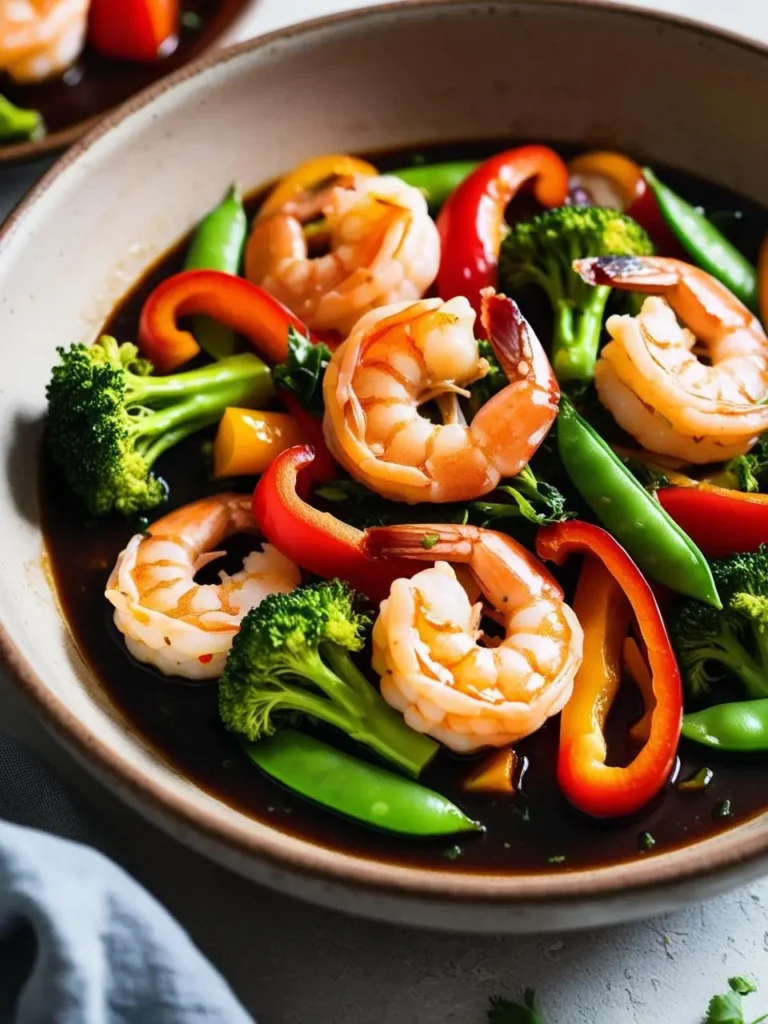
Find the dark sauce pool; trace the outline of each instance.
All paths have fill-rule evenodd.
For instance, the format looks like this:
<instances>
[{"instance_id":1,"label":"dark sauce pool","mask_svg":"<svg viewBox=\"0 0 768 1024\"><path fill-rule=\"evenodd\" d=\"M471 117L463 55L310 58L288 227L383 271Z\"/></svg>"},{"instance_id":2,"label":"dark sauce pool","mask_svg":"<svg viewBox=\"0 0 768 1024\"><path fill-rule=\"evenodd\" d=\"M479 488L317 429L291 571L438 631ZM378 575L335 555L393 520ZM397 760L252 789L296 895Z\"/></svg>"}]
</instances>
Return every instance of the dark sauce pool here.
<instances>
[{"instance_id":1,"label":"dark sauce pool","mask_svg":"<svg viewBox=\"0 0 768 1024\"><path fill-rule=\"evenodd\" d=\"M234 738L219 724L215 685L191 685L168 679L134 662L127 654L103 596L109 570L138 524L114 521L85 524L54 471L44 465L41 480L41 503L45 540L61 605L80 651L112 699L139 732L155 745L158 756L220 799L282 831L345 852L404 864L471 872L551 872L616 863L683 846L741 822L767 809L768 759L718 755L682 741L674 778L656 801L631 820L604 823L587 820L562 797L555 778L558 726L556 719L516 747L525 768L516 798L464 794L461 785L477 758L464 758L441 752L422 780L450 797L487 826L485 834L453 845L450 840L416 841L373 832L314 807L269 780L248 762ZM664 179L694 203L700 203L743 250L753 258L768 221L765 211L734 195L687 176L665 170ZM156 469L169 483L172 508L222 488L210 479L203 437L198 435L163 458ZM141 304L158 281L181 267L182 244L164 257L116 310L104 330L122 340L134 338ZM625 685L608 721L610 764L628 763L634 753L626 742L627 725L640 715L639 701L631 684ZM431 160L486 155L510 145L504 141L479 145L441 146L419 151ZM681 791L674 782L687 778L704 766L714 771L712 783L701 791ZM381 169L398 167L418 159L412 149L372 157ZM237 565L248 545L235 537L229 547L230 569Z\"/></svg>"},{"instance_id":2,"label":"dark sauce pool","mask_svg":"<svg viewBox=\"0 0 768 1024\"><path fill-rule=\"evenodd\" d=\"M11 101L22 107L37 109L43 116L48 132L53 134L97 117L199 55L225 31L242 9L246 0L183 0L181 7L183 14L176 48L169 55L150 63L137 63L102 57L87 46L76 64L63 75L40 83L20 85L3 76L0 89Z\"/></svg>"}]
</instances>

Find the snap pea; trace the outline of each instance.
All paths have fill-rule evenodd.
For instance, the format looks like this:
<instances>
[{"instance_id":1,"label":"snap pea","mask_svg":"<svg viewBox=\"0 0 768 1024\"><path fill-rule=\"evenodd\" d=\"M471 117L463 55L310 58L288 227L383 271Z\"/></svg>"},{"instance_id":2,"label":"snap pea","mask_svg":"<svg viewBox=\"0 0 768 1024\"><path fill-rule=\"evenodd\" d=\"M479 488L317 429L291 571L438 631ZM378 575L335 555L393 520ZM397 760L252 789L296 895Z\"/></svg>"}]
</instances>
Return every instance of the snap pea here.
<instances>
[{"instance_id":1,"label":"snap pea","mask_svg":"<svg viewBox=\"0 0 768 1024\"><path fill-rule=\"evenodd\" d=\"M479 161L451 161L431 164L418 165L390 172L407 183L420 189L424 193L431 211L443 205L448 197L479 164Z\"/></svg>"},{"instance_id":2,"label":"snap pea","mask_svg":"<svg viewBox=\"0 0 768 1024\"><path fill-rule=\"evenodd\" d=\"M768 752L768 699L758 699L715 705L700 711L687 714L683 716L682 735L692 741L718 749L735 752Z\"/></svg>"},{"instance_id":3,"label":"snap pea","mask_svg":"<svg viewBox=\"0 0 768 1024\"><path fill-rule=\"evenodd\" d=\"M239 188L234 184L222 200L199 224L190 243L185 262L185 269L217 270L236 275L240 268L247 230L247 220ZM194 336L203 349L216 360L233 354L235 350L235 334L232 329L207 317L196 317L193 323Z\"/></svg>"},{"instance_id":4,"label":"snap pea","mask_svg":"<svg viewBox=\"0 0 768 1024\"><path fill-rule=\"evenodd\" d=\"M16 140L25 140L41 137L45 131L45 127L41 114L36 110L19 108L4 96L0 95L0 142L4 143Z\"/></svg>"},{"instance_id":5,"label":"snap pea","mask_svg":"<svg viewBox=\"0 0 768 1024\"><path fill-rule=\"evenodd\" d=\"M358 759L303 733L282 728L273 736L255 743L243 743L249 758L268 775L305 798L364 824L395 833L418 837L449 835L461 832L482 831L482 826L469 818L455 805L441 795L413 781Z\"/></svg>"},{"instance_id":6,"label":"snap pea","mask_svg":"<svg viewBox=\"0 0 768 1024\"><path fill-rule=\"evenodd\" d=\"M738 298L753 311L757 310L758 295L757 276L755 268L723 235L705 214L691 205L662 183L649 168L644 168L643 175L653 191L666 222L680 243L698 265L724 284Z\"/></svg>"},{"instance_id":7,"label":"snap pea","mask_svg":"<svg viewBox=\"0 0 768 1024\"><path fill-rule=\"evenodd\" d=\"M644 573L675 591L698 599L718 608L722 607L709 565L700 550L631 473L609 446L576 411L567 399L563 398L557 422L557 438L559 454L570 479L602 525L622 544Z\"/></svg>"}]
</instances>

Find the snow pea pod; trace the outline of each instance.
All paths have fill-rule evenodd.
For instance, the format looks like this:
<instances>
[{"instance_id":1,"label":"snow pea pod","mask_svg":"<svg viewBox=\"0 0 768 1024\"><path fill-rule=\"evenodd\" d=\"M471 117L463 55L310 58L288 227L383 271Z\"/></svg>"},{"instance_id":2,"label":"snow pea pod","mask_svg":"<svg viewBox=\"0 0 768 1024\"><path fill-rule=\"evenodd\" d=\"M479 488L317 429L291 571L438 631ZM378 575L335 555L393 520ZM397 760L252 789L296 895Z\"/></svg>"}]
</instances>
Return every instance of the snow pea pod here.
<instances>
[{"instance_id":1,"label":"snow pea pod","mask_svg":"<svg viewBox=\"0 0 768 1024\"><path fill-rule=\"evenodd\" d=\"M720 608L721 604L709 565L700 550L667 513L656 498L649 494L602 438L576 411L567 399L562 399L557 422L557 438L559 454L570 479L602 525L621 543L643 572L673 590Z\"/></svg>"},{"instance_id":2,"label":"snow pea pod","mask_svg":"<svg viewBox=\"0 0 768 1024\"><path fill-rule=\"evenodd\" d=\"M700 711L687 714L683 717L682 735L692 741L718 749L736 752L768 752L768 699L758 699L715 705Z\"/></svg>"},{"instance_id":3,"label":"snow pea pod","mask_svg":"<svg viewBox=\"0 0 768 1024\"><path fill-rule=\"evenodd\" d=\"M6 142L38 138L45 134L45 126L41 114L36 110L19 108L4 96L0 94L0 142Z\"/></svg>"},{"instance_id":4,"label":"snow pea pod","mask_svg":"<svg viewBox=\"0 0 768 1024\"><path fill-rule=\"evenodd\" d=\"M484 830L479 823L470 819L455 805L441 795L413 781L358 759L303 733L282 728L275 735L255 743L243 743L249 758L268 775L305 798L364 824L391 832L418 837L449 835Z\"/></svg>"},{"instance_id":5,"label":"snow pea pod","mask_svg":"<svg viewBox=\"0 0 768 1024\"><path fill-rule=\"evenodd\" d=\"M435 210L443 205L449 196L468 176L479 165L480 161L450 161L430 164L416 165L411 167L398 169L390 172L408 184L420 189L423 193L431 210Z\"/></svg>"},{"instance_id":6,"label":"snow pea pod","mask_svg":"<svg viewBox=\"0 0 768 1024\"><path fill-rule=\"evenodd\" d=\"M687 202L662 183L649 168L644 168L643 175L653 191L666 222L680 243L698 265L724 284L738 298L753 311L757 312L758 300L757 274L754 267L723 235L704 213Z\"/></svg>"},{"instance_id":7,"label":"snow pea pod","mask_svg":"<svg viewBox=\"0 0 768 1024\"><path fill-rule=\"evenodd\" d=\"M247 231L247 219L238 186L233 185L222 200L199 224L190 243L184 266L184 270L216 270L237 275L240 268ZM233 354L235 350L235 332L229 327L207 317L200 316L194 319L193 333L200 346L213 358L220 359Z\"/></svg>"}]
</instances>

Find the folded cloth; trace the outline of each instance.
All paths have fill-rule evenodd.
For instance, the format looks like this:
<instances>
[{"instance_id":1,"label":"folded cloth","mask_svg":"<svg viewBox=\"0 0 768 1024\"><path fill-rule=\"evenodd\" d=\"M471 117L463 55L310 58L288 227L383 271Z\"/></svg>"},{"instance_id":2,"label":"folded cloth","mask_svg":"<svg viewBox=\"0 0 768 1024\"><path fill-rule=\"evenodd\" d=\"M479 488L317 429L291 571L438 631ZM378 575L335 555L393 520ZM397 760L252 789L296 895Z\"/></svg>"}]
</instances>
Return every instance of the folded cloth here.
<instances>
[{"instance_id":1,"label":"folded cloth","mask_svg":"<svg viewBox=\"0 0 768 1024\"><path fill-rule=\"evenodd\" d=\"M103 855L82 844L0 820L0 1021L36 1024L239 1024L252 1021L219 974L203 957L180 926L143 888ZM94 832L78 802L48 767L38 762L19 744L0 734L0 815L55 830L79 839Z\"/></svg>"}]
</instances>

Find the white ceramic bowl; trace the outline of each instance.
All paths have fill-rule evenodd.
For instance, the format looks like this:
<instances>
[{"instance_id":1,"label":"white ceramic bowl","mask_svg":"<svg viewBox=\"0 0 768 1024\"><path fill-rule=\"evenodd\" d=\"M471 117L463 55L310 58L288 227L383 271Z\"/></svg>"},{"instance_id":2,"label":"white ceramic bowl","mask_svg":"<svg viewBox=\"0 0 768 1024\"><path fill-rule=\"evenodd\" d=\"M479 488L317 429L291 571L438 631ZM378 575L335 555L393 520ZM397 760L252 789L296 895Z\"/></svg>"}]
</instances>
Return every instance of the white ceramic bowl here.
<instances>
[{"instance_id":1,"label":"white ceramic bowl","mask_svg":"<svg viewBox=\"0 0 768 1024\"><path fill-rule=\"evenodd\" d=\"M523 0L501 3L447 1L382 7L295 27L205 60L119 110L58 163L9 222L0 240L0 342L3 348L0 413L0 445L6 454L6 471L0 480L0 625L4 652L27 694L64 743L115 791L178 838L257 880L342 909L420 924L491 931L536 930L617 921L669 909L756 877L768 864L768 816L692 846L622 866L516 878L457 873L456 869L415 870L329 851L254 822L177 774L121 716L75 650L46 579L38 517L35 465L46 383L57 344L93 339L114 303L151 262L192 227L234 178L254 187L312 154L475 137L548 138L616 146L706 177L768 203L768 135L759 127L768 95L768 54L752 44L674 19L592 3Z\"/></svg>"}]
</instances>

